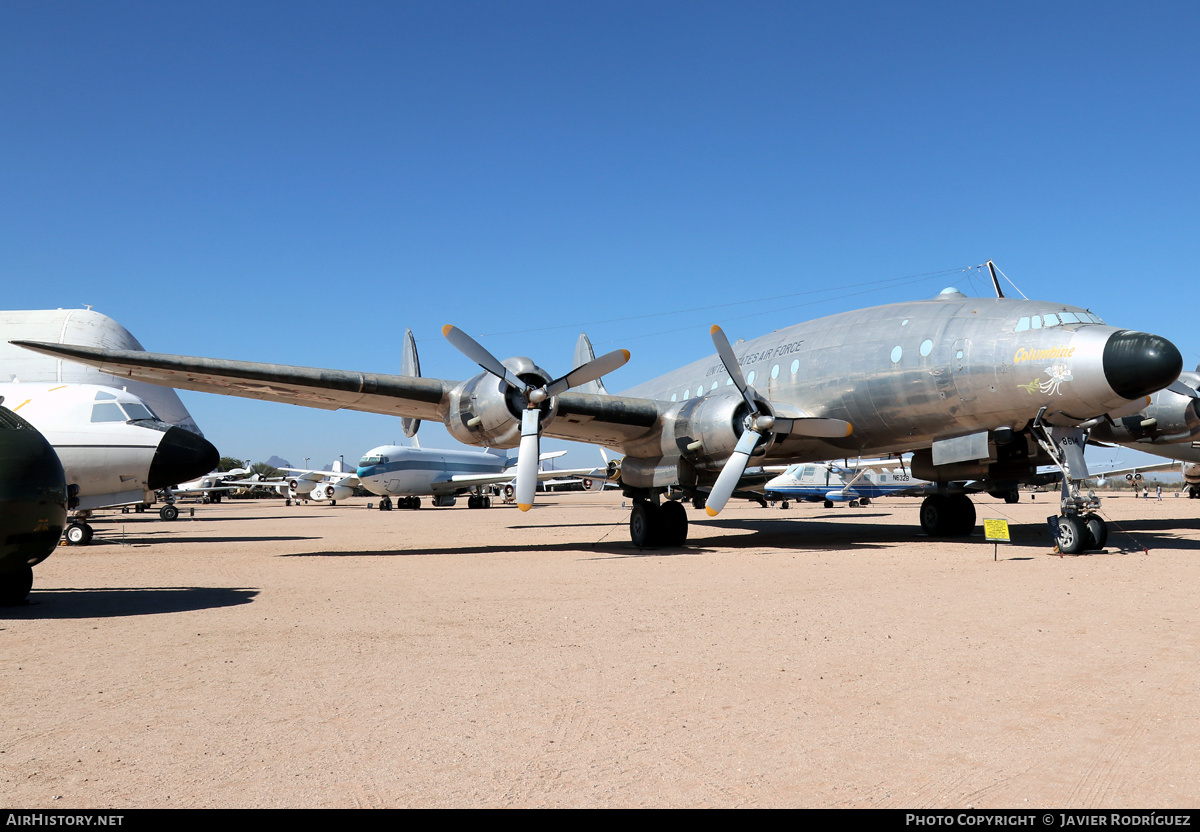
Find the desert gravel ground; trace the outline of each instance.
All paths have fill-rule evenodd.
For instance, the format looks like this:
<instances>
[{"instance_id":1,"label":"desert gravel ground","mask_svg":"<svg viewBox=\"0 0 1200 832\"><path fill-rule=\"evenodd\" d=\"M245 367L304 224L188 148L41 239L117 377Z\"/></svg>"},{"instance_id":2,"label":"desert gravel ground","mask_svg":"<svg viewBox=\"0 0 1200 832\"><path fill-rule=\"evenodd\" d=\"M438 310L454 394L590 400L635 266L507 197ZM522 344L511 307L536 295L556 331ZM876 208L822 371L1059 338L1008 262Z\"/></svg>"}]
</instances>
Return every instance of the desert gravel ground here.
<instances>
[{"instance_id":1,"label":"desert gravel ground","mask_svg":"<svg viewBox=\"0 0 1200 832\"><path fill-rule=\"evenodd\" d=\"M365 499L288 508L280 501L237 501L195 508L195 518L164 524L153 514L106 515L91 546L62 548L36 570L30 605L0 610L4 720L0 732L0 804L10 808L592 806L1021 807L1200 807L1200 503L1168 493L1162 501L1108 497L1103 512L1114 523L1106 554L1056 557L1044 526L1054 494L1011 505L982 496L977 513L1010 521L1014 542L997 550L981 536L941 541L919 534L917 500L887 499L864 508L795 505L785 510L735 502L715 521L694 510L688 547L653 551L631 547L620 495L555 495L525 515L510 507L368 511Z\"/></svg>"}]
</instances>

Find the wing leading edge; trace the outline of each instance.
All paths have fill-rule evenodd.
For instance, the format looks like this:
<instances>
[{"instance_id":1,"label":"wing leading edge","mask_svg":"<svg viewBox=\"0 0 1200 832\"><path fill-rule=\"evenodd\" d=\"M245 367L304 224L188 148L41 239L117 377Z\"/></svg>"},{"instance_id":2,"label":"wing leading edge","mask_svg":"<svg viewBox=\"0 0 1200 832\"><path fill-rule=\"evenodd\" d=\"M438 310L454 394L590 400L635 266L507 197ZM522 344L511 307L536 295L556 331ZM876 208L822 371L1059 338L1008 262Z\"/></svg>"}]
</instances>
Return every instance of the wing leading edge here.
<instances>
[{"instance_id":1,"label":"wing leading edge","mask_svg":"<svg viewBox=\"0 0 1200 832\"><path fill-rule=\"evenodd\" d=\"M29 341L12 341L16 346L95 367L111 375L168 387L292 404L328 410L346 409L426 420L444 421L450 408L451 393L460 382L433 378L370 373L80 346ZM586 393L562 393L558 398L557 417L545 428L546 436L623 448L624 444L648 433L659 423L660 403L649 399Z\"/></svg>"}]
</instances>

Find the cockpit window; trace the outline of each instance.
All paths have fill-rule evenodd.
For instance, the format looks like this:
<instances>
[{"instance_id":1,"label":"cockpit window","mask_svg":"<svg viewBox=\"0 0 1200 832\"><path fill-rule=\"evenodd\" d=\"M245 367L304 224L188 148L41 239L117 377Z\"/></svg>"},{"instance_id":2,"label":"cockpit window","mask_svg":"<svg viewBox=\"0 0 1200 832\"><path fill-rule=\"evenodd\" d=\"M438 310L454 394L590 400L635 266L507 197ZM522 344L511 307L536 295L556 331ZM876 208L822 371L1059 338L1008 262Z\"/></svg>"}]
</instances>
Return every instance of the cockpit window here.
<instances>
[{"instance_id":1,"label":"cockpit window","mask_svg":"<svg viewBox=\"0 0 1200 832\"><path fill-rule=\"evenodd\" d=\"M390 458L376 454L364 456L360 461L359 466L361 467L365 467L388 462Z\"/></svg>"},{"instance_id":2,"label":"cockpit window","mask_svg":"<svg viewBox=\"0 0 1200 832\"><path fill-rule=\"evenodd\" d=\"M122 422L127 421L126 415L116 403L109 402L95 404L92 411L91 422L95 423L104 422Z\"/></svg>"},{"instance_id":3,"label":"cockpit window","mask_svg":"<svg viewBox=\"0 0 1200 832\"><path fill-rule=\"evenodd\" d=\"M1053 313L1042 316L1027 316L1020 318L1014 328L1014 332L1022 332L1034 329L1046 328L1069 324L1097 324L1104 325L1104 321L1097 316L1089 312L1081 312L1077 313L1064 311L1057 313Z\"/></svg>"},{"instance_id":4,"label":"cockpit window","mask_svg":"<svg viewBox=\"0 0 1200 832\"><path fill-rule=\"evenodd\" d=\"M132 420L156 419L155 414L147 407L141 403L131 402L126 402L122 404L122 408Z\"/></svg>"}]
</instances>

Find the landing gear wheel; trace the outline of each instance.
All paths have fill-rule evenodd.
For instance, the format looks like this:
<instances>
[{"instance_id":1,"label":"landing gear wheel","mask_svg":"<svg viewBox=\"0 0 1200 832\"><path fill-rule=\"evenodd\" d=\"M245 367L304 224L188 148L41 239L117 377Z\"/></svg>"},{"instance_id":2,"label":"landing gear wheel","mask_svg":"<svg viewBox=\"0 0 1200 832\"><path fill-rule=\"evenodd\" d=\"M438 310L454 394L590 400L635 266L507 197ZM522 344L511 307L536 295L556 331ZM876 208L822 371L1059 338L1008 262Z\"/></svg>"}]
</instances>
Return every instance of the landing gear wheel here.
<instances>
[{"instance_id":1,"label":"landing gear wheel","mask_svg":"<svg viewBox=\"0 0 1200 832\"><path fill-rule=\"evenodd\" d=\"M682 546L687 540L688 520L685 508L682 503L675 501L669 501L659 506L659 516L662 532L662 545L671 546Z\"/></svg>"},{"instance_id":2,"label":"landing gear wheel","mask_svg":"<svg viewBox=\"0 0 1200 832\"><path fill-rule=\"evenodd\" d=\"M0 575L0 606L13 606L23 604L26 600L33 584L33 572L31 567L23 566L14 571Z\"/></svg>"},{"instance_id":3,"label":"landing gear wheel","mask_svg":"<svg viewBox=\"0 0 1200 832\"><path fill-rule=\"evenodd\" d=\"M946 500L944 496L935 494L925 498L920 508L919 517L922 528L927 535L935 537L946 536L948 513L946 506Z\"/></svg>"},{"instance_id":4,"label":"landing gear wheel","mask_svg":"<svg viewBox=\"0 0 1200 832\"><path fill-rule=\"evenodd\" d=\"M946 500L951 526L948 536L969 536L973 531L976 520L976 512L972 502L965 494L956 494L947 496Z\"/></svg>"},{"instance_id":5,"label":"landing gear wheel","mask_svg":"<svg viewBox=\"0 0 1200 832\"><path fill-rule=\"evenodd\" d=\"M834 507L833 501L826 499L823 503L823 508L830 509Z\"/></svg>"},{"instance_id":6,"label":"landing gear wheel","mask_svg":"<svg viewBox=\"0 0 1200 832\"><path fill-rule=\"evenodd\" d=\"M1015 504L1019 502L1020 494L1017 489L1013 489L1004 495L1004 501L1008 504Z\"/></svg>"},{"instance_id":7,"label":"landing gear wheel","mask_svg":"<svg viewBox=\"0 0 1200 832\"><path fill-rule=\"evenodd\" d=\"M869 506L871 502L870 498L866 497L862 497L859 501L859 505L864 507Z\"/></svg>"},{"instance_id":8,"label":"landing gear wheel","mask_svg":"<svg viewBox=\"0 0 1200 832\"><path fill-rule=\"evenodd\" d=\"M661 526L659 508L653 504L643 500L639 500L634 503L630 518L630 537L633 544L640 548L648 548L658 545L659 530Z\"/></svg>"},{"instance_id":9,"label":"landing gear wheel","mask_svg":"<svg viewBox=\"0 0 1200 832\"><path fill-rule=\"evenodd\" d=\"M379 510L384 511L391 511L393 507L392 503L390 498L385 496L380 501L379 506Z\"/></svg>"},{"instance_id":10,"label":"landing gear wheel","mask_svg":"<svg viewBox=\"0 0 1200 832\"><path fill-rule=\"evenodd\" d=\"M92 540L94 532L91 526L85 523L75 522L69 525L65 532L65 536L69 545L86 545Z\"/></svg>"},{"instance_id":11,"label":"landing gear wheel","mask_svg":"<svg viewBox=\"0 0 1200 832\"><path fill-rule=\"evenodd\" d=\"M692 499L692 504L695 509L700 510L704 510L706 503L706 496L697 494Z\"/></svg>"},{"instance_id":12,"label":"landing gear wheel","mask_svg":"<svg viewBox=\"0 0 1200 832\"><path fill-rule=\"evenodd\" d=\"M784 510L788 509L790 506L789 501L785 500L784 499L781 503L781 509Z\"/></svg>"},{"instance_id":13,"label":"landing gear wheel","mask_svg":"<svg viewBox=\"0 0 1200 832\"><path fill-rule=\"evenodd\" d=\"M490 509L492 503L490 495L482 497L483 508Z\"/></svg>"},{"instance_id":14,"label":"landing gear wheel","mask_svg":"<svg viewBox=\"0 0 1200 832\"><path fill-rule=\"evenodd\" d=\"M161 519L165 521L172 521L177 519L179 515L179 511L177 507L172 504L167 504L162 507L159 512Z\"/></svg>"},{"instance_id":15,"label":"landing gear wheel","mask_svg":"<svg viewBox=\"0 0 1200 832\"><path fill-rule=\"evenodd\" d=\"M1089 549L1103 549L1107 541L1108 531L1106 522L1098 515L1093 513L1086 515L1082 518L1086 526L1089 538Z\"/></svg>"},{"instance_id":16,"label":"landing gear wheel","mask_svg":"<svg viewBox=\"0 0 1200 832\"><path fill-rule=\"evenodd\" d=\"M1082 553L1086 549L1088 542L1088 531L1085 523L1081 518L1074 516L1061 516L1059 520L1058 533L1058 548L1061 553L1074 555Z\"/></svg>"},{"instance_id":17,"label":"landing gear wheel","mask_svg":"<svg viewBox=\"0 0 1200 832\"><path fill-rule=\"evenodd\" d=\"M858 508L860 505L859 501L855 500L851 500L849 503L849 508Z\"/></svg>"}]
</instances>

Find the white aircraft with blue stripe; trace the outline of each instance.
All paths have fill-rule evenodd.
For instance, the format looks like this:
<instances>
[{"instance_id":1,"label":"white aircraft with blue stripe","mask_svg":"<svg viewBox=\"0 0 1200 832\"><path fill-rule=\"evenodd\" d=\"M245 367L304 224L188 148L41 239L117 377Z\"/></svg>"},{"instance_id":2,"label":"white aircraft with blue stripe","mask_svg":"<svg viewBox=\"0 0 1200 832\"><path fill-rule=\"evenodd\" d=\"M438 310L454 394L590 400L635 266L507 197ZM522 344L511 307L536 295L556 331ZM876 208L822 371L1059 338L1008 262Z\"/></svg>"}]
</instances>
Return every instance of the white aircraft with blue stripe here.
<instances>
[{"instance_id":1,"label":"white aircraft with blue stripe","mask_svg":"<svg viewBox=\"0 0 1200 832\"><path fill-rule=\"evenodd\" d=\"M768 499L822 502L829 508L836 502L849 502L851 506L868 505L871 499L887 496L916 496L924 494L931 482L913 477L906 467L895 460L882 460L841 466L831 462L799 464L788 466L782 474L767 482L764 490Z\"/></svg>"}]
</instances>

